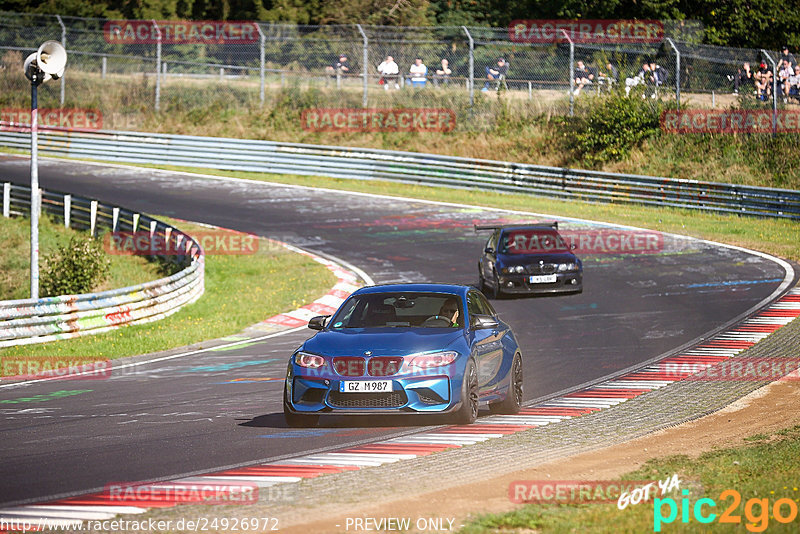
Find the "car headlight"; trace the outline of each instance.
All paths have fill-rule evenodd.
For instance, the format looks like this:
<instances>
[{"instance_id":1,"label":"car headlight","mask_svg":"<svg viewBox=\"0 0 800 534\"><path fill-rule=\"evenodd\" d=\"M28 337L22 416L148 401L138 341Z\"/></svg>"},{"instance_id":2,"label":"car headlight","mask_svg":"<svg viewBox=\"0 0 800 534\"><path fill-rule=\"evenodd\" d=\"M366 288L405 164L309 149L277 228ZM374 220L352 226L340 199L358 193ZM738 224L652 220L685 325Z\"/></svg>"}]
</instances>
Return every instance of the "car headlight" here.
<instances>
[{"instance_id":1,"label":"car headlight","mask_svg":"<svg viewBox=\"0 0 800 534\"><path fill-rule=\"evenodd\" d=\"M578 270L576 269L578 268L576 263L561 263L563 264L559 264L558 269L559 272L570 271Z\"/></svg>"},{"instance_id":2,"label":"car headlight","mask_svg":"<svg viewBox=\"0 0 800 534\"><path fill-rule=\"evenodd\" d=\"M424 353L406 356L406 359L411 367L412 366L424 369L443 366L451 364L458 357L458 353L454 351L440 351L442 352L428 353Z\"/></svg>"},{"instance_id":3,"label":"car headlight","mask_svg":"<svg viewBox=\"0 0 800 534\"><path fill-rule=\"evenodd\" d=\"M325 359L321 356L307 353L303 352L296 352L294 359L296 364L302 367L315 369L321 367L325 364Z\"/></svg>"},{"instance_id":4,"label":"car headlight","mask_svg":"<svg viewBox=\"0 0 800 534\"><path fill-rule=\"evenodd\" d=\"M518 266L513 266L505 267L502 271L506 274L523 273L525 270L523 266L521 265L516 265Z\"/></svg>"}]
</instances>

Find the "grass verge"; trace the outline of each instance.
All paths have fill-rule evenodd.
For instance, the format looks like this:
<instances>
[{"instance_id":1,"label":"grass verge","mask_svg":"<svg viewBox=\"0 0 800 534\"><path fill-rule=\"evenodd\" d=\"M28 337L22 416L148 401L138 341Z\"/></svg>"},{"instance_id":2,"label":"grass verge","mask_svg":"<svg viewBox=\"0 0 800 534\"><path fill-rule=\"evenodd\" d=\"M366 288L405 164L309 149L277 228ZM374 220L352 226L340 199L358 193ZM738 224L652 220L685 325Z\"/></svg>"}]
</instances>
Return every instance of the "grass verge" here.
<instances>
[{"instance_id":1,"label":"grass verge","mask_svg":"<svg viewBox=\"0 0 800 534\"><path fill-rule=\"evenodd\" d=\"M246 327L281 312L294 309L325 293L335 282L335 277L328 269L306 256L291 252L261 239L256 255L207 255L205 269L205 293L197 302L185 307L175 314L154 323L124 327L108 333L31 346L11 347L0 350L0 357L23 356L85 356L115 358L164 350L236 333ZM189 234L205 229L192 224L169 221Z\"/></svg>"},{"instance_id":2,"label":"grass verge","mask_svg":"<svg viewBox=\"0 0 800 534\"><path fill-rule=\"evenodd\" d=\"M800 425L770 435L760 434L747 438L752 444L708 452L695 459L681 455L650 460L639 469L622 476L621 480L664 480L676 473L683 482L680 487L690 492L685 496L677 492L665 497L675 499L677 514L671 523L663 522L656 531L655 510L660 510L658 517L669 517L669 505L656 506L655 499L618 510L617 502L573 505L528 504L508 513L479 516L458 531L463 534L478 534L500 532L580 532L589 531L597 533L640 532L693 532L711 530L715 532L797 532L800 470ZM714 500L715 508L706 500L700 510L705 517L715 513L714 519L707 524L700 523L695 516L695 505L701 497ZM775 517L775 504L781 500L777 512L783 518L794 517L790 523L783 523ZM726 508L733 523L724 523L721 517ZM688 513L684 523L683 509ZM724 490L736 491L725 495ZM688 506L682 501L688 498Z\"/></svg>"},{"instance_id":3,"label":"grass verge","mask_svg":"<svg viewBox=\"0 0 800 534\"><path fill-rule=\"evenodd\" d=\"M25 299L30 297L29 273L30 269L30 219L20 217L8 218L0 217L0 246L3 252L0 256L0 300L8 300ZM92 290L101 291L142 283L160 278L158 266L139 256L107 255L110 261L109 277L102 283ZM40 260L40 272L42 272L45 258L60 246L68 245L71 237L82 233L68 228L45 217L41 217L39 228Z\"/></svg>"}]
</instances>

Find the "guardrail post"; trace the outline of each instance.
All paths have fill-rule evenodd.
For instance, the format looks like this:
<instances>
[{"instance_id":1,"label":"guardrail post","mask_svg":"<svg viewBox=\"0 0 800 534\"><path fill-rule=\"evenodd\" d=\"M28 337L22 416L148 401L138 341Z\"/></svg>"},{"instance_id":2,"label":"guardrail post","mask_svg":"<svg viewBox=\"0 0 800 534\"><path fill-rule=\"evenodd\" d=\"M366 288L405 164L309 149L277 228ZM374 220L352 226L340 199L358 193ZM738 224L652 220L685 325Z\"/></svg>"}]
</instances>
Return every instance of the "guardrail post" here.
<instances>
[{"instance_id":1,"label":"guardrail post","mask_svg":"<svg viewBox=\"0 0 800 534\"><path fill-rule=\"evenodd\" d=\"M772 66L773 74L773 105L772 128L772 134L773 138L776 134L777 124L777 105L778 97L777 93L778 89L777 82L777 66L775 62L767 51L763 49L761 49L762 54L768 59Z\"/></svg>"},{"instance_id":2,"label":"guardrail post","mask_svg":"<svg viewBox=\"0 0 800 534\"><path fill-rule=\"evenodd\" d=\"M118 229L119 215L120 209L119 207L113 207L112 210L112 231L117 233Z\"/></svg>"},{"instance_id":3,"label":"guardrail post","mask_svg":"<svg viewBox=\"0 0 800 534\"><path fill-rule=\"evenodd\" d=\"M561 31L569 43L569 78L570 82L569 99L569 115L574 117L574 86L575 82L574 77L574 43L567 33L563 28Z\"/></svg>"},{"instance_id":4,"label":"guardrail post","mask_svg":"<svg viewBox=\"0 0 800 534\"><path fill-rule=\"evenodd\" d=\"M363 58L362 60L363 64L362 68L363 84L363 88L362 107L366 108L368 104L368 60L369 62L368 53L368 39L366 34L360 24L356 24L356 25L363 39Z\"/></svg>"},{"instance_id":5,"label":"guardrail post","mask_svg":"<svg viewBox=\"0 0 800 534\"><path fill-rule=\"evenodd\" d=\"M69 229L71 220L71 205L72 195L68 194L64 196L64 222L65 228Z\"/></svg>"},{"instance_id":6,"label":"guardrail post","mask_svg":"<svg viewBox=\"0 0 800 534\"><path fill-rule=\"evenodd\" d=\"M97 219L97 215L98 201L92 200L90 203L90 235L95 238L95 234Z\"/></svg>"},{"instance_id":7,"label":"guardrail post","mask_svg":"<svg viewBox=\"0 0 800 534\"><path fill-rule=\"evenodd\" d=\"M156 77L155 100L155 111L159 111L160 109L161 76L161 64L162 42L162 38L160 29L155 20L151 20L156 31L157 44L156 53Z\"/></svg>"},{"instance_id":8,"label":"guardrail post","mask_svg":"<svg viewBox=\"0 0 800 534\"><path fill-rule=\"evenodd\" d=\"M104 56L101 59L101 79L105 79L106 78L107 68L107 58L108 57Z\"/></svg>"},{"instance_id":9,"label":"guardrail post","mask_svg":"<svg viewBox=\"0 0 800 534\"><path fill-rule=\"evenodd\" d=\"M7 218L10 217L10 201L11 183L7 182L3 184L3 216Z\"/></svg>"},{"instance_id":10,"label":"guardrail post","mask_svg":"<svg viewBox=\"0 0 800 534\"><path fill-rule=\"evenodd\" d=\"M680 52L679 50L671 38L666 38L666 40L674 50L676 55L675 69L676 75L676 100L677 110L680 111L680 71L681 63Z\"/></svg>"},{"instance_id":11,"label":"guardrail post","mask_svg":"<svg viewBox=\"0 0 800 534\"><path fill-rule=\"evenodd\" d=\"M138 228L139 223L140 215L139 213L134 213L132 216L132 232L136 232Z\"/></svg>"},{"instance_id":12,"label":"guardrail post","mask_svg":"<svg viewBox=\"0 0 800 534\"><path fill-rule=\"evenodd\" d=\"M474 41L467 27L462 25L462 29L464 30L469 42L469 73L468 88L469 92L470 108L472 108L474 104Z\"/></svg>"},{"instance_id":13,"label":"guardrail post","mask_svg":"<svg viewBox=\"0 0 800 534\"><path fill-rule=\"evenodd\" d=\"M157 221L151 219L149 227L149 231L150 255L155 257L155 252L156 246L154 241L154 237L156 232L157 226Z\"/></svg>"},{"instance_id":14,"label":"guardrail post","mask_svg":"<svg viewBox=\"0 0 800 534\"><path fill-rule=\"evenodd\" d=\"M260 101L262 105L265 103L265 45L266 37L262 29L260 24L256 23L257 28L260 36L260 49L259 53L260 61Z\"/></svg>"},{"instance_id":15,"label":"guardrail post","mask_svg":"<svg viewBox=\"0 0 800 534\"><path fill-rule=\"evenodd\" d=\"M58 21L62 31L62 39L61 43L64 48L67 49L67 42L66 29L64 24L60 15L55 15ZM65 100L65 80L64 76L61 76L60 81L60 106L63 107Z\"/></svg>"}]
</instances>

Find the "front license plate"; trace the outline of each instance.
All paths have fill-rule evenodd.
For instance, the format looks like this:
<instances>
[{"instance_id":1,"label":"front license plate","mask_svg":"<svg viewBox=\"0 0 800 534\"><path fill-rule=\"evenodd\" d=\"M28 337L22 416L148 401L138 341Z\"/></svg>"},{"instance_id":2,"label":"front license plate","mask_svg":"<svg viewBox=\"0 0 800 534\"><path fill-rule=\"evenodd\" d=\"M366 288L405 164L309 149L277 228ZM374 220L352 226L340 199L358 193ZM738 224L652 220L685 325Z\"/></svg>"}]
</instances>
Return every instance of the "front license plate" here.
<instances>
[{"instance_id":1,"label":"front license plate","mask_svg":"<svg viewBox=\"0 0 800 534\"><path fill-rule=\"evenodd\" d=\"M557 274L550 274L548 275L534 275L529 277L529 283L555 283L557 280Z\"/></svg>"},{"instance_id":2,"label":"front license plate","mask_svg":"<svg viewBox=\"0 0 800 534\"><path fill-rule=\"evenodd\" d=\"M382 380L378 381L340 381L340 392L345 393L385 392L389 392L393 391L393 382L390 380Z\"/></svg>"}]
</instances>

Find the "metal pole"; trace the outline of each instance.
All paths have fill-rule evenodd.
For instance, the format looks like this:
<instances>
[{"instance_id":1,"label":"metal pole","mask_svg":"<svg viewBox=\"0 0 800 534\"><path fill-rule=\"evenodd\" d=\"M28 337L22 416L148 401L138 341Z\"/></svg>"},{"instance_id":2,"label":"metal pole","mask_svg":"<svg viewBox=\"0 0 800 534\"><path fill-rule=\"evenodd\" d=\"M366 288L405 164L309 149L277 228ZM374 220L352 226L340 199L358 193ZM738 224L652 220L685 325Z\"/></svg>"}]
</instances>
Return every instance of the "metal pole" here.
<instances>
[{"instance_id":1,"label":"metal pole","mask_svg":"<svg viewBox=\"0 0 800 534\"><path fill-rule=\"evenodd\" d=\"M469 31L466 26L462 26L469 41L469 84L468 82L469 92L470 108L472 108L474 104L474 41Z\"/></svg>"},{"instance_id":2,"label":"metal pole","mask_svg":"<svg viewBox=\"0 0 800 534\"><path fill-rule=\"evenodd\" d=\"M104 56L102 57L101 78L105 80L107 69L107 58L108 57Z\"/></svg>"},{"instance_id":3,"label":"metal pole","mask_svg":"<svg viewBox=\"0 0 800 534\"><path fill-rule=\"evenodd\" d=\"M680 111L680 73L681 63L680 52L679 50L671 38L666 39L675 52L676 56L676 100L677 110Z\"/></svg>"},{"instance_id":4,"label":"metal pole","mask_svg":"<svg viewBox=\"0 0 800 534\"><path fill-rule=\"evenodd\" d=\"M66 29L64 24L60 15L55 15L61 27L62 33L62 38L61 43L66 50L67 46L67 42ZM63 107L65 100L65 78L62 76L60 80L60 106Z\"/></svg>"},{"instance_id":5,"label":"metal pole","mask_svg":"<svg viewBox=\"0 0 800 534\"><path fill-rule=\"evenodd\" d=\"M256 24L260 37L260 101L262 105L265 103L265 43L266 37L262 29L260 24Z\"/></svg>"},{"instance_id":6,"label":"metal pole","mask_svg":"<svg viewBox=\"0 0 800 534\"><path fill-rule=\"evenodd\" d=\"M362 58L363 65L362 69L363 83L363 90L362 107L366 108L368 104L368 39L361 25L357 23L357 27L363 39L363 60Z\"/></svg>"},{"instance_id":7,"label":"metal pole","mask_svg":"<svg viewBox=\"0 0 800 534\"><path fill-rule=\"evenodd\" d=\"M574 75L574 44L572 40L569 36L565 29L560 30L569 43L570 47L569 60L569 77L570 81L569 102L569 115L572 116L574 115L574 82L575 84Z\"/></svg>"},{"instance_id":8,"label":"metal pole","mask_svg":"<svg viewBox=\"0 0 800 534\"><path fill-rule=\"evenodd\" d=\"M155 104L155 112L160 110L161 75L161 64L162 42L162 38L160 29L155 20L151 20L156 30L157 43L156 72Z\"/></svg>"},{"instance_id":9,"label":"metal pole","mask_svg":"<svg viewBox=\"0 0 800 534\"><path fill-rule=\"evenodd\" d=\"M30 211L30 290L32 299L39 299L39 251L38 226L40 198L39 193L38 166L38 86L41 82L40 78L41 72L33 72L31 82L31 157L30 172L31 188Z\"/></svg>"},{"instance_id":10,"label":"metal pole","mask_svg":"<svg viewBox=\"0 0 800 534\"><path fill-rule=\"evenodd\" d=\"M778 97L777 92L777 66L775 62L767 51L761 48L761 51L771 64L773 72L773 104L772 127L772 135L775 136L777 131L777 101Z\"/></svg>"}]
</instances>

